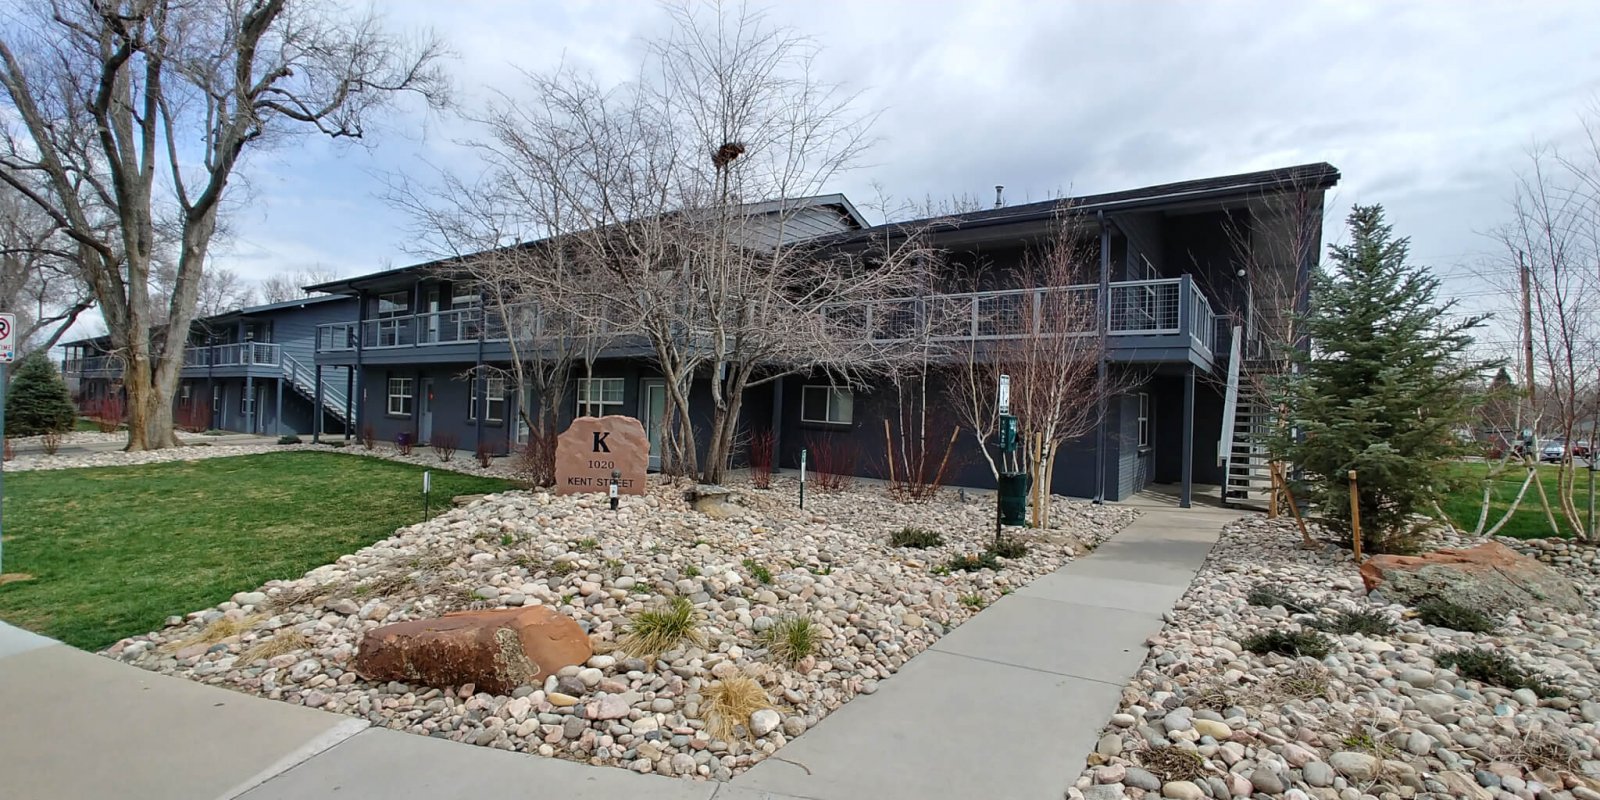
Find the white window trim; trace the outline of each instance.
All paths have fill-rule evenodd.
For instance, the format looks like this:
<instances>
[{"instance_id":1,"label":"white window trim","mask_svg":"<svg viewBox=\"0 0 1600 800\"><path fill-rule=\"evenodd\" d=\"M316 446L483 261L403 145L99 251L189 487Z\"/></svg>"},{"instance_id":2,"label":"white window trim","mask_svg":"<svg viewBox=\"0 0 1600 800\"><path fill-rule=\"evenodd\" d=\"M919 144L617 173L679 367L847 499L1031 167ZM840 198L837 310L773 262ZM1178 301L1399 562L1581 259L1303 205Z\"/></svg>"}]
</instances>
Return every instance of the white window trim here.
<instances>
[{"instance_id":1,"label":"white window trim","mask_svg":"<svg viewBox=\"0 0 1600 800\"><path fill-rule=\"evenodd\" d=\"M386 406L386 412L388 416L408 417L412 415L412 407L415 397L415 392L412 378L406 377L389 377L386 382L387 401ZM395 392L396 382L403 382L403 392ZM396 400L401 400L402 410L396 411Z\"/></svg>"},{"instance_id":2,"label":"white window trim","mask_svg":"<svg viewBox=\"0 0 1600 800\"><path fill-rule=\"evenodd\" d=\"M1150 417L1149 394L1142 392L1137 394L1138 408L1138 445L1141 449L1150 447Z\"/></svg>"},{"instance_id":3,"label":"white window trim","mask_svg":"<svg viewBox=\"0 0 1600 800\"><path fill-rule=\"evenodd\" d=\"M397 291L377 294L377 306L375 310L375 317L380 319L407 316L411 313L411 293L407 291ZM399 296L404 298L403 302L396 304L400 310L392 311L384 311L385 298Z\"/></svg>"},{"instance_id":4,"label":"white window trim","mask_svg":"<svg viewBox=\"0 0 1600 800\"><path fill-rule=\"evenodd\" d=\"M503 423L505 414L506 402L505 378L501 377L487 377L485 379L487 402L479 400L478 381L475 377L470 380L468 421L476 421L481 401L485 406L484 423ZM497 414L494 407L498 402L499 408Z\"/></svg>"},{"instance_id":5,"label":"white window trim","mask_svg":"<svg viewBox=\"0 0 1600 800\"><path fill-rule=\"evenodd\" d=\"M844 426L853 424L853 407L854 401L853 394L848 388L827 384L808 384L801 387L801 405L800 418L803 423L835 425ZM806 397L814 389L826 390L830 401L823 404L823 413L821 418L808 417ZM833 406L831 395L835 393L842 394L849 403L849 419L842 420L830 419Z\"/></svg>"},{"instance_id":6,"label":"white window trim","mask_svg":"<svg viewBox=\"0 0 1600 800\"><path fill-rule=\"evenodd\" d=\"M618 377L604 377L600 378L578 378L576 397L577 401L575 411L577 416L607 416L606 406L622 406L625 394L626 379ZM621 389L614 400L606 400L607 386L615 386ZM596 386L599 390L598 396L592 392Z\"/></svg>"}]
</instances>

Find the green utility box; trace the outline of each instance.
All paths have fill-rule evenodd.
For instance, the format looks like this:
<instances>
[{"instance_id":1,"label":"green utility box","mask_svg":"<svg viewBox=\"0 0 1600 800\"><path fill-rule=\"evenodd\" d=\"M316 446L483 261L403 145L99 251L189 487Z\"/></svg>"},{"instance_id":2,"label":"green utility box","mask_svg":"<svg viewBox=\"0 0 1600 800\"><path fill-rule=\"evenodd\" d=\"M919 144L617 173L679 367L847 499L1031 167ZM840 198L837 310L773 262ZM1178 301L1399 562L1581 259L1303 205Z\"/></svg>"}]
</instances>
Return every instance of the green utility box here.
<instances>
[{"instance_id":1,"label":"green utility box","mask_svg":"<svg viewBox=\"0 0 1600 800\"><path fill-rule=\"evenodd\" d=\"M998 501L1001 524L1016 526L1027 525L1027 505L1028 495L1031 485L1031 476L1024 472L1015 473L1003 472L999 475L998 488L999 499Z\"/></svg>"}]
</instances>

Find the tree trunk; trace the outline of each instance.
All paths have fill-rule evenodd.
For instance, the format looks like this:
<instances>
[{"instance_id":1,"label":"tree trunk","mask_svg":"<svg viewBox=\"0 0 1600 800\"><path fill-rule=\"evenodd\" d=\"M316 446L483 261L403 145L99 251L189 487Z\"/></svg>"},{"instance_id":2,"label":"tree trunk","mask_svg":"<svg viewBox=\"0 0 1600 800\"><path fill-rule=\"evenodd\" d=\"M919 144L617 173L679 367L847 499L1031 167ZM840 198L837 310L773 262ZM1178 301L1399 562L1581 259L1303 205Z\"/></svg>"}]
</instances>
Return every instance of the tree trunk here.
<instances>
[{"instance_id":1,"label":"tree trunk","mask_svg":"<svg viewBox=\"0 0 1600 800\"><path fill-rule=\"evenodd\" d=\"M723 479L737 428L744 390L745 381L742 375L734 379L735 385L728 393L729 397L725 408L716 409L712 425L712 435L702 473L702 482L709 484L720 484Z\"/></svg>"}]
</instances>

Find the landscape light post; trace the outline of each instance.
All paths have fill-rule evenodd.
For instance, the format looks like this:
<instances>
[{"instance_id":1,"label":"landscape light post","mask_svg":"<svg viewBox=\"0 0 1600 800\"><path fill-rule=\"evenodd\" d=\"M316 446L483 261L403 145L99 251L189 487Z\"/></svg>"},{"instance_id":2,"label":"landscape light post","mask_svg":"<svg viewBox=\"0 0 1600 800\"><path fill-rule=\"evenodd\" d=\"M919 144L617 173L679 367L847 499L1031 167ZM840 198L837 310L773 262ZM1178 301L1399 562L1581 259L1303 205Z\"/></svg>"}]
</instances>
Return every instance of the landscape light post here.
<instances>
[{"instance_id":1,"label":"landscape light post","mask_svg":"<svg viewBox=\"0 0 1600 800\"><path fill-rule=\"evenodd\" d=\"M805 509L805 490L807 470L808 453L807 449L801 449L799 459L799 508Z\"/></svg>"},{"instance_id":2,"label":"landscape light post","mask_svg":"<svg viewBox=\"0 0 1600 800\"><path fill-rule=\"evenodd\" d=\"M619 507L619 488L620 470L613 469L611 473L611 478L608 487L609 502L610 510L617 511Z\"/></svg>"}]
</instances>

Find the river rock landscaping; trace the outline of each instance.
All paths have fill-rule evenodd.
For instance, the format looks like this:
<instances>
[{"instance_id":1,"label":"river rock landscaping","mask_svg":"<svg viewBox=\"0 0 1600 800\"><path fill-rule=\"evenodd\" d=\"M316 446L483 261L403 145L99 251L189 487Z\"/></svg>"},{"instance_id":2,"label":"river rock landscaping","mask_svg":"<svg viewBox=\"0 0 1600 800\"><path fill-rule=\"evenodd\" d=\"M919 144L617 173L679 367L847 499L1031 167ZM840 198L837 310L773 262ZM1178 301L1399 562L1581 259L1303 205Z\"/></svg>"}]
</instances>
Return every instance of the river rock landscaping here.
<instances>
[{"instance_id":1,"label":"river rock landscaping","mask_svg":"<svg viewBox=\"0 0 1600 800\"><path fill-rule=\"evenodd\" d=\"M1369 595L1348 551L1327 547L1304 549L1292 522L1254 517L1229 525L1163 631L1150 639L1147 661L1127 687L1085 770L1066 794L1070 799L1267 797L1297 800L1400 800L1431 798L1595 800L1600 797L1600 633L1593 551L1573 545L1514 543L1561 572L1587 601L1575 614L1537 605L1498 608L1481 615L1452 606L1412 609L1377 589ZM1447 533L1435 536L1436 546L1469 547L1480 543Z\"/></svg>"},{"instance_id":2,"label":"river rock landscaping","mask_svg":"<svg viewBox=\"0 0 1600 800\"><path fill-rule=\"evenodd\" d=\"M105 655L160 672L366 719L376 725L485 746L668 775L724 780L767 757L858 694L870 694L911 658L999 597L1089 551L1132 519L1135 510L1056 499L1053 530L1008 529L1007 546L992 553L994 504L948 492L928 504L893 503L879 486L808 494L806 510L797 508L795 482L779 477L767 491L736 484L713 516L691 508L685 489L653 479L647 496L623 498L614 513L603 496L516 491L489 496L414 526L295 580L275 581L203 611L169 619L166 629L119 641ZM545 605L575 620L589 638L594 656L500 695L472 685L437 687L365 680L353 670L365 633L379 626L467 609L515 608Z\"/></svg>"}]
</instances>

